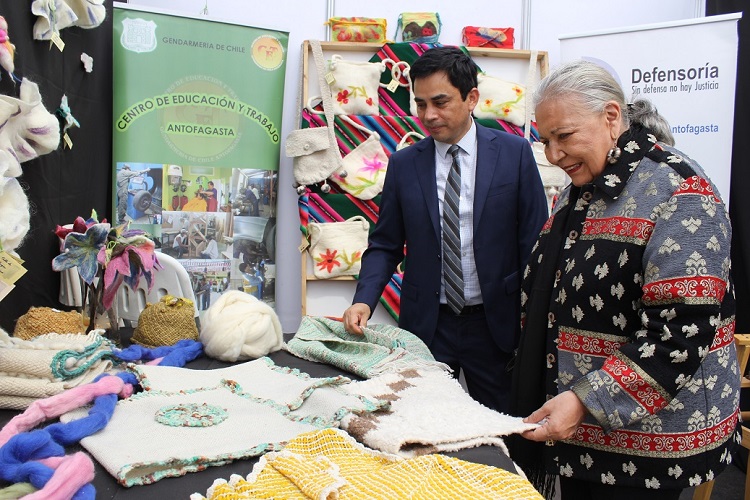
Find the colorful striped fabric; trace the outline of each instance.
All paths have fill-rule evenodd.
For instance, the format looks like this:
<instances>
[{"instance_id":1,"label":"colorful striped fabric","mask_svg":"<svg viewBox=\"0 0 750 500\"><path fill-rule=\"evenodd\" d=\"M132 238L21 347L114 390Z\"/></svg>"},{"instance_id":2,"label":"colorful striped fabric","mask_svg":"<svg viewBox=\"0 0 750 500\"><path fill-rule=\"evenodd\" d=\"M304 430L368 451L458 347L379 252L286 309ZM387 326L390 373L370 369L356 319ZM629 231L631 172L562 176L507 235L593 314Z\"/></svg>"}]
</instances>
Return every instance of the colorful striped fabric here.
<instances>
[{"instance_id":1,"label":"colorful striped fabric","mask_svg":"<svg viewBox=\"0 0 750 500\"><path fill-rule=\"evenodd\" d=\"M331 181L329 193L323 193L318 186L308 186L307 192L299 197L298 203L300 220L300 230L306 237L308 221L323 222L343 221L357 215L363 215L370 223L371 231L377 221L380 196L364 201L343 192ZM417 132L424 136L429 136L418 117L409 115L409 88L400 86L393 92L381 87L379 91L380 115L347 115L353 122L379 134L384 151L389 156L395 151L402 137L410 132ZM385 43L369 61L379 62L385 59L412 63L427 50L440 44L404 43ZM333 121L338 144L342 156L349 154L356 146L364 142L369 136L345 121L338 115ZM397 321L400 311L400 296L402 273L394 273L379 301ZM302 110L302 128L315 128L327 125L320 104L311 111L307 109ZM502 120L476 119L476 123L523 137L525 129ZM531 122L530 141L539 141L536 124ZM391 71L384 71L381 82L387 84L391 79Z\"/></svg>"}]
</instances>

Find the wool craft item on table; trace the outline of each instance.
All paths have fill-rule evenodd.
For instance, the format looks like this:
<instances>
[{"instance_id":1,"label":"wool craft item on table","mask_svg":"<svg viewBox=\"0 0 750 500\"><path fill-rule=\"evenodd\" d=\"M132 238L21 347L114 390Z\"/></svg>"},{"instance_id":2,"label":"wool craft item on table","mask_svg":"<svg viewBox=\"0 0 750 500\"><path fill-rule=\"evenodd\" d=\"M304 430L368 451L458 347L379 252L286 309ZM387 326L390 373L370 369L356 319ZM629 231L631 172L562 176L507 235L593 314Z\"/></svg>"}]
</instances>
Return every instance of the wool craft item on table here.
<instances>
[{"instance_id":1,"label":"wool craft item on table","mask_svg":"<svg viewBox=\"0 0 750 500\"><path fill-rule=\"evenodd\" d=\"M379 398L391 401L390 408L369 414L345 416L340 426L359 441L371 448L408 457L431 453L455 451L485 445L497 446L508 456L508 451L501 437L537 428L538 424L524 423L521 418L508 416L487 408L471 398L456 379L446 372L420 369L406 369L396 373L384 374L365 381L352 382L343 389L366 398Z\"/></svg>"},{"instance_id":2,"label":"wool craft item on table","mask_svg":"<svg viewBox=\"0 0 750 500\"><path fill-rule=\"evenodd\" d=\"M84 332L86 328L83 324L81 314L74 311L61 311L53 308L45 307L32 307L24 314L18 318L14 329L13 336L19 339L28 340L41 335L49 333L58 333L62 334L69 333L79 334Z\"/></svg>"},{"instance_id":3,"label":"wool craft item on table","mask_svg":"<svg viewBox=\"0 0 750 500\"><path fill-rule=\"evenodd\" d=\"M450 370L448 366L436 361L425 344L412 333L394 326L383 324L373 324L363 328L363 335L347 334L341 321L323 317L304 316L294 337L284 346L285 350L298 357L311 361L329 364L364 378L368 378L384 373L398 372L405 369L414 368L433 369L439 371Z\"/></svg>"},{"instance_id":4,"label":"wool craft item on table","mask_svg":"<svg viewBox=\"0 0 750 500\"><path fill-rule=\"evenodd\" d=\"M130 341L148 347L153 347L174 345L179 341L184 339L198 341L199 334L194 315L195 309L194 303L187 299L170 295L165 295L156 303L147 303L145 308L140 312L138 322Z\"/></svg>"},{"instance_id":5,"label":"wool craft item on table","mask_svg":"<svg viewBox=\"0 0 750 500\"><path fill-rule=\"evenodd\" d=\"M176 392L143 391L117 403L109 425L97 433L81 439L81 445L122 485L127 487L153 483L167 477L174 477L228 463L233 460L257 456L267 451L279 450L291 439L301 433L319 429L313 422L297 421L290 417L287 407L265 400L260 400L238 390L230 383L215 388ZM75 421L84 412L77 410L61 416L63 422ZM133 439L122 429L138 429L139 439Z\"/></svg>"},{"instance_id":6,"label":"wool craft item on table","mask_svg":"<svg viewBox=\"0 0 750 500\"><path fill-rule=\"evenodd\" d=\"M238 475L231 476L230 480L216 479L204 496L196 492L190 496L190 500L226 500L258 498L311 499L336 499L340 500L409 498L415 500L430 500L464 498L501 498L507 500L542 500L541 496L527 480L511 472L499 468L439 455L431 455L408 459L366 448L342 431L335 429L325 429L300 435L291 440L282 452L268 452L260 459L246 479Z\"/></svg>"},{"instance_id":7,"label":"wool craft item on table","mask_svg":"<svg viewBox=\"0 0 750 500\"><path fill-rule=\"evenodd\" d=\"M257 358L280 349L283 344L283 333L279 319L273 308L249 294L234 290L223 293L220 298L209 307L201 321L200 339L208 356L213 358L232 362Z\"/></svg>"},{"instance_id":8,"label":"wool craft item on table","mask_svg":"<svg viewBox=\"0 0 750 500\"><path fill-rule=\"evenodd\" d=\"M67 389L86 384L110 369L112 365L111 357L112 349L111 343L101 335L104 330L96 330L86 334L67 334L49 333L27 340L11 337L5 331L0 331L0 408L23 410L36 400L61 393Z\"/></svg>"},{"instance_id":9,"label":"wool craft item on table","mask_svg":"<svg viewBox=\"0 0 750 500\"><path fill-rule=\"evenodd\" d=\"M269 358L264 357L259 359L225 368L210 370L194 370L160 366L128 365L145 391L175 392L214 387L218 385L231 382L236 389L261 400L268 400L285 407L290 411L289 416L298 419L315 422L320 425L336 426L345 415L353 412L357 414L371 412L388 405L385 401L364 398L341 389L352 380L342 376L314 378L305 373L293 368L278 366Z\"/></svg>"},{"instance_id":10,"label":"wool craft item on table","mask_svg":"<svg viewBox=\"0 0 750 500\"><path fill-rule=\"evenodd\" d=\"M59 395L37 401L22 414L13 418L0 432L0 479L15 482L31 480L33 486L40 488L40 498L71 498L69 491L79 490L72 499L95 498L94 487L88 483L87 472L90 468L93 478L93 465L80 464L80 460L92 461L89 457L80 452L70 456L56 457L64 453L63 446L77 442L83 437L97 432L107 425L114 410L118 395L125 398L132 395L132 385L137 382L133 373L123 372L114 377L106 375L95 382L71 389ZM181 341L178 345L150 350L142 348L118 351L122 358L137 362L139 354L145 359L161 358L163 364L171 366L183 366L186 362L200 354L200 344L192 341ZM58 417L63 413L89 403L94 398L94 404L86 416L70 423L53 424L43 429L27 432L46 419ZM76 462L76 467L60 466Z\"/></svg>"},{"instance_id":11,"label":"wool craft item on table","mask_svg":"<svg viewBox=\"0 0 750 500\"><path fill-rule=\"evenodd\" d=\"M14 500L37 491L37 489L30 483L17 483L0 489L0 500Z\"/></svg>"}]
</instances>

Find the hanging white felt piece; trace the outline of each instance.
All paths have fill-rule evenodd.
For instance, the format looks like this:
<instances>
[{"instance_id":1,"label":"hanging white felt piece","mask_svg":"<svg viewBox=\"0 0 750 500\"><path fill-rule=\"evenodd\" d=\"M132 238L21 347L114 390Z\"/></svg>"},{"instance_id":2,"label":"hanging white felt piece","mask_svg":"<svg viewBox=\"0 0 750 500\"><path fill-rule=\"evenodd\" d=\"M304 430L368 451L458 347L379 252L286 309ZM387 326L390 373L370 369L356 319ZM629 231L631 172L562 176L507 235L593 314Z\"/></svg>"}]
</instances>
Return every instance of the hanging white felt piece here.
<instances>
[{"instance_id":1,"label":"hanging white felt piece","mask_svg":"<svg viewBox=\"0 0 750 500\"><path fill-rule=\"evenodd\" d=\"M16 179L7 177L0 179L0 244L3 250L9 252L14 250L19 247L30 228L30 215L28 199L22 188Z\"/></svg>"},{"instance_id":2,"label":"hanging white felt piece","mask_svg":"<svg viewBox=\"0 0 750 500\"><path fill-rule=\"evenodd\" d=\"M20 87L20 99L0 94L0 122L5 124L0 130L0 171L4 176L15 177L21 175L20 163L30 160L53 151L58 147L60 140L59 122L55 115L47 111L43 105L38 85L24 78Z\"/></svg>"}]
</instances>

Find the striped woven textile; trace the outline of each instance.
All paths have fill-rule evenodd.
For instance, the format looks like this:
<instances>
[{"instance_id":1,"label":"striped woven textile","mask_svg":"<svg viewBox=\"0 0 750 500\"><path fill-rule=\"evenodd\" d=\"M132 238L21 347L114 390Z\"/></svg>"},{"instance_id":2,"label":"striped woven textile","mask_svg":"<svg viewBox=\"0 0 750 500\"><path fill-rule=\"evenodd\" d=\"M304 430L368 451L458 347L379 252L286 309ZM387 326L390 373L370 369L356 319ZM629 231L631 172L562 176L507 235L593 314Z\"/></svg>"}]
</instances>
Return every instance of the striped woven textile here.
<instances>
[{"instance_id":1,"label":"striped woven textile","mask_svg":"<svg viewBox=\"0 0 750 500\"><path fill-rule=\"evenodd\" d=\"M368 201L360 200L349 194L335 192L335 185L332 185L331 193L322 193L317 186L310 186L307 193L298 198L298 205L300 221L300 230L304 236L308 237L307 225L309 221L322 223L331 222L340 222L357 215L363 215L370 223L371 231L378 219L380 195ZM393 318L398 321L400 310L400 298L403 273L394 273L386 286L379 302Z\"/></svg>"},{"instance_id":2,"label":"striped woven textile","mask_svg":"<svg viewBox=\"0 0 750 500\"><path fill-rule=\"evenodd\" d=\"M362 215L369 221L371 231L378 219L379 196L367 201L360 200L340 190L334 182L329 182L330 192L325 194L316 186L308 186L308 192L300 196L298 201L301 233L307 237L307 225L310 220L317 222L333 222L342 221L357 215ZM381 143L387 156L395 151L402 137L410 132L417 132L425 136L429 135L417 116L409 116L409 88L400 87L393 93L382 86L379 90L380 115L348 115L353 122L379 134ZM440 44L421 44L407 42L384 44L369 61L376 62L389 58L395 61L405 61L411 64L425 51ZM338 145L342 156L349 154L355 147L365 141L369 136L337 116L333 120ZM394 273L379 301L397 321L400 310L400 300L402 273ZM327 125L322 112L322 108L319 104L312 112L306 109L302 111L302 128L314 128ZM476 119L476 123L523 137L525 129L502 120ZM531 122L530 141L539 141L536 124ZM391 71L385 71L381 79L384 84L390 82Z\"/></svg>"},{"instance_id":3,"label":"striped woven textile","mask_svg":"<svg viewBox=\"0 0 750 500\"><path fill-rule=\"evenodd\" d=\"M441 499L498 498L509 500L543 499L528 480L511 472L491 466L473 463L437 454L408 459L366 448L338 429L325 429L299 435L290 441L283 451L265 454L248 477L233 476L229 481L218 478L208 490L205 497L198 493L191 495L191 500L222 500L256 498L314 499L393 499L400 498L437 500Z\"/></svg>"}]
</instances>

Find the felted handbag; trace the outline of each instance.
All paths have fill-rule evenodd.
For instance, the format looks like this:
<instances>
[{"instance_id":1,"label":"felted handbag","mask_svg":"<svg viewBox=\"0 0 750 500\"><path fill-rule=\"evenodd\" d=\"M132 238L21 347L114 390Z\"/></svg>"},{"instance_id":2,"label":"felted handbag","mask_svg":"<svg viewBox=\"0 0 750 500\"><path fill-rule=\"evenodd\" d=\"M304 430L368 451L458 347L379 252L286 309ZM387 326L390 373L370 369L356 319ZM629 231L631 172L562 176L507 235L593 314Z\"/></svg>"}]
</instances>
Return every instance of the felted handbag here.
<instances>
[{"instance_id":1,"label":"felted handbag","mask_svg":"<svg viewBox=\"0 0 750 500\"><path fill-rule=\"evenodd\" d=\"M287 137L285 147L286 155L293 159L293 175L301 195L304 191L304 186L323 181L341 167L341 157L338 147L333 126L334 119L330 93L323 90L322 94L324 112L328 126L294 130ZM324 78L323 55L319 41L311 39L310 44L312 49L321 89L328 89L327 84ZM302 77L300 80L297 108L297 125L301 124Z\"/></svg>"},{"instance_id":2,"label":"felted handbag","mask_svg":"<svg viewBox=\"0 0 750 500\"><path fill-rule=\"evenodd\" d=\"M386 68L386 61L377 63L352 61L344 60L341 55L335 54L330 58L329 71L326 75L326 80L329 85L333 106L332 110L335 115L349 114L358 115L379 115L379 102L378 91L381 86L386 86L380 82L381 76Z\"/></svg>"},{"instance_id":3,"label":"felted handbag","mask_svg":"<svg viewBox=\"0 0 750 500\"><path fill-rule=\"evenodd\" d=\"M473 112L474 116L481 119L501 119L518 126L524 126L526 117L526 91L525 86L488 75L480 72L478 78L479 101Z\"/></svg>"},{"instance_id":4,"label":"felted handbag","mask_svg":"<svg viewBox=\"0 0 750 500\"><path fill-rule=\"evenodd\" d=\"M338 222L320 223L311 221L307 224L310 241L309 253L314 262L313 273L315 277L322 279L334 278L340 276L356 275L360 272L362 255L367 247L369 228L369 222L362 216L355 216L345 221Z\"/></svg>"},{"instance_id":5,"label":"felted handbag","mask_svg":"<svg viewBox=\"0 0 750 500\"><path fill-rule=\"evenodd\" d=\"M510 27L506 28L493 28L470 26L465 26L462 30L462 41L463 45L471 47L496 48L500 48L513 49L514 45L514 28Z\"/></svg>"},{"instance_id":6,"label":"felted handbag","mask_svg":"<svg viewBox=\"0 0 750 500\"><path fill-rule=\"evenodd\" d=\"M375 132L355 122L346 115L340 118L367 135L367 139L358 145L342 159L342 167L331 176L331 180L337 184L342 190L362 200L369 200L380 194L383 188L388 161L388 158L380 142L380 136Z\"/></svg>"},{"instance_id":7,"label":"felted handbag","mask_svg":"<svg viewBox=\"0 0 750 500\"><path fill-rule=\"evenodd\" d=\"M384 42L387 31L387 20L383 18L351 17L330 17L327 23L331 28L331 39L344 42Z\"/></svg>"},{"instance_id":8,"label":"felted handbag","mask_svg":"<svg viewBox=\"0 0 750 500\"><path fill-rule=\"evenodd\" d=\"M441 30L442 24L438 12L404 12L399 15L395 38L397 39L400 30L402 42L430 43L437 43Z\"/></svg>"},{"instance_id":9,"label":"felted handbag","mask_svg":"<svg viewBox=\"0 0 750 500\"><path fill-rule=\"evenodd\" d=\"M409 140L412 139L416 142L422 139L424 139L424 135L414 131L410 131L403 135L400 140L396 147L397 152L398 151L405 148L409 146Z\"/></svg>"}]
</instances>

